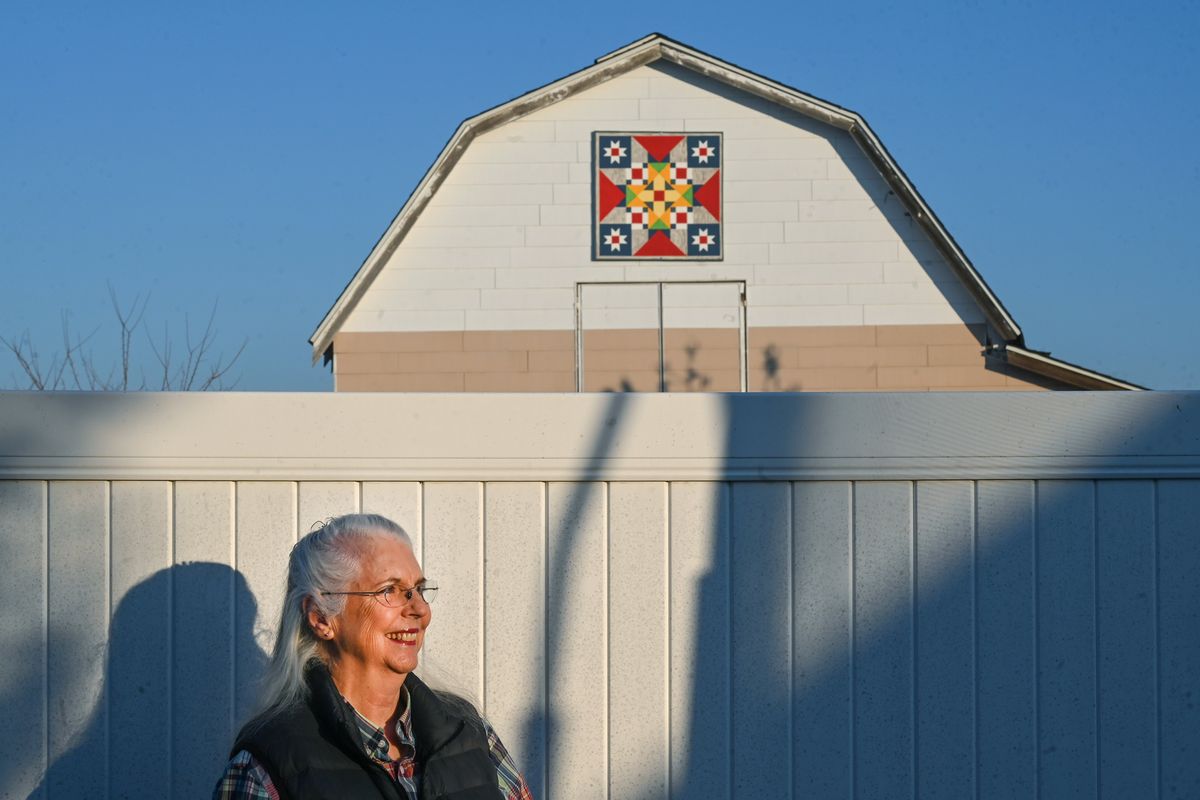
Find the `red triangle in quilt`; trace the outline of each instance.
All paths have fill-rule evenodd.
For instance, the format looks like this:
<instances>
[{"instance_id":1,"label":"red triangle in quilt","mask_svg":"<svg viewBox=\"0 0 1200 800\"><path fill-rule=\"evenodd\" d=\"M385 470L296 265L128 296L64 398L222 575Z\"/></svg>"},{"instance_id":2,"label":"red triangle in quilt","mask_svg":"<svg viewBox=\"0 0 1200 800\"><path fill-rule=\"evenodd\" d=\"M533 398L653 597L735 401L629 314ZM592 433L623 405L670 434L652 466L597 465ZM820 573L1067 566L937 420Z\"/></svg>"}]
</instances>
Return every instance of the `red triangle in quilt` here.
<instances>
[{"instance_id":1,"label":"red triangle in quilt","mask_svg":"<svg viewBox=\"0 0 1200 800\"><path fill-rule=\"evenodd\" d=\"M639 249L635 255L640 256L681 256L685 255L671 240L667 232L655 231L650 234L646 243Z\"/></svg>"},{"instance_id":2,"label":"red triangle in quilt","mask_svg":"<svg viewBox=\"0 0 1200 800\"><path fill-rule=\"evenodd\" d=\"M603 220L613 209L625 201L625 189L616 186L603 172L598 171L599 189L599 219Z\"/></svg>"},{"instance_id":3,"label":"red triangle in quilt","mask_svg":"<svg viewBox=\"0 0 1200 800\"><path fill-rule=\"evenodd\" d=\"M706 183L694 189L694 200L711 214L715 219L720 220L720 172L716 171Z\"/></svg>"},{"instance_id":4,"label":"red triangle in quilt","mask_svg":"<svg viewBox=\"0 0 1200 800\"><path fill-rule=\"evenodd\" d=\"M684 138L681 134L676 136L636 136L635 140L645 148L650 161L661 162L668 161L671 150Z\"/></svg>"}]
</instances>

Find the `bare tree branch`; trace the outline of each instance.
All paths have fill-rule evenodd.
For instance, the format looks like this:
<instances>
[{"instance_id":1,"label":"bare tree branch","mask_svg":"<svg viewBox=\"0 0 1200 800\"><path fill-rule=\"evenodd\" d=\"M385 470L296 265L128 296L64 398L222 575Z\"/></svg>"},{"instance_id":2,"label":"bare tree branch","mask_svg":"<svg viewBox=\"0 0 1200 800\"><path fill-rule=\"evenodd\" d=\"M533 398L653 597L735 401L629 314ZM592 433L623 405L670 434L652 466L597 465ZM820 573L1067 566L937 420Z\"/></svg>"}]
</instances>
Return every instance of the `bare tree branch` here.
<instances>
[{"instance_id":1,"label":"bare tree branch","mask_svg":"<svg viewBox=\"0 0 1200 800\"><path fill-rule=\"evenodd\" d=\"M14 341L4 337L0 337L0 342L14 357L30 384L28 388L41 391L47 388L44 374L40 367L38 356L27 331Z\"/></svg>"},{"instance_id":2,"label":"bare tree branch","mask_svg":"<svg viewBox=\"0 0 1200 800\"><path fill-rule=\"evenodd\" d=\"M135 296L129 310L125 311L121 306L112 285L108 282L107 287L112 306L120 327L120 338L121 378L119 390L128 391L130 386L129 378L133 336L135 331L141 324L150 296L148 292L144 299L140 294ZM146 389L143 381L140 389Z\"/></svg>"},{"instance_id":3,"label":"bare tree branch","mask_svg":"<svg viewBox=\"0 0 1200 800\"><path fill-rule=\"evenodd\" d=\"M103 387L104 382L99 378L91 355L82 353L84 347L98 331L99 326L85 337L72 339L70 328L70 313L63 310L61 317L63 353L60 361L52 362L52 389L72 388L65 377L69 371L74 388L96 390ZM79 377L82 370L86 382Z\"/></svg>"},{"instance_id":4,"label":"bare tree branch","mask_svg":"<svg viewBox=\"0 0 1200 800\"><path fill-rule=\"evenodd\" d=\"M198 390L203 391L208 390L215 385L218 390L235 389L238 379L227 385L222 380L224 376L238 360L244 351L248 340L243 340L237 351L228 362L223 362L223 356L218 357L214 365L210 368L208 376Z\"/></svg>"},{"instance_id":5,"label":"bare tree branch","mask_svg":"<svg viewBox=\"0 0 1200 800\"><path fill-rule=\"evenodd\" d=\"M160 385L160 390L165 391L170 387L171 343L168 325L164 323L163 343L161 351L152 338L147 332L147 340L162 371Z\"/></svg>"},{"instance_id":6,"label":"bare tree branch","mask_svg":"<svg viewBox=\"0 0 1200 800\"><path fill-rule=\"evenodd\" d=\"M151 295L136 295L127 307L122 304L110 283L108 289L111 305L118 324L119 361L104 372L91 349L84 349L100 328L83 337L71 332L69 311L62 314L62 348L45 366L28 330L13 339L0 336L0 347L11 354L24 377L28 389L43 391L61 390L124 391L146 390L148 386L144 369L137 367L140 382L136 384L133 377L135 365L135 334L143 324ZM226 386L225 380L245 350L248 340L244 338L232 357L211 353L216 342L215 319L218 305L214 302L202 334L194 342L188 316L184 317L184 356L181 364L176 362L174 344L169 324L164 323L162 341L158 342L147 332L145 337L161 370L160 389L164 391L200 391L232 388L238 380Z\"/></svg>"}]
</instances>

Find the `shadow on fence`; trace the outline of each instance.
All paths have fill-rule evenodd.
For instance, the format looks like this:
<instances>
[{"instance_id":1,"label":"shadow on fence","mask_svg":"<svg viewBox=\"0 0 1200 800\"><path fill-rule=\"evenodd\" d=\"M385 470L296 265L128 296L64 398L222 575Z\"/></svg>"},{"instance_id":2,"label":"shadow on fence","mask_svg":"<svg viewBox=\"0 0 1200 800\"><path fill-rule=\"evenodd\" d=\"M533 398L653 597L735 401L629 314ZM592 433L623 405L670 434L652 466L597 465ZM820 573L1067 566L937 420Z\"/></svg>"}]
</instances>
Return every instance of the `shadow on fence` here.
<instances>
[{"instance_id":1,"label":"shadow on fence","mask_svg":"<svg viewBox=\"0 0 1200 800\"><path fill-rule=\"evenodd\" d=\"M1100 796L1189 796L1200 791L1200 717L1190 699L1199 694L1200 644L1187 626L1200 612L1200 590L1189 570L1200 565L1198 482L1069 480L949 481L729 483L719 494L709 573L700 581L691 672L695 677L686 727L670 736L686 738L683 760L672 766L670 797L829 797ZM769 420L775 438L802 454L821 420L793 414ZM727 456L734 460L744 430L763 425L743 399L729 398ZM1144 419L1141 431L1171 430L1173 418Z\"/></svg>"},{"instance_id":2,"label":"shadow on fence","mask_svg":"<svg viewBox=\"0 0 1200 800\"><path fill-rule=\"evenodd\" d=\"M580 522L591 497L602 485L597 480L583 480L575 485L565 510L554 516L562 521L564 527L561 541L547 567L547 586L565 587L560 590L565 595L570 593L568 582L571 562L579 557ZM597 431L588 455L588 469L598 469L614 448L630 398L626 391L610 394L601 429ZM535 685L546 687L549 681L560 673L562 653L550 643L563 643L566 624L566 610L563 604L547 602L545 639L546 653ZM522 734L526 742L552 742L558 728L558 721L547 699L524 723ZM540 771L527 770L526 777L534 797L544 797L549 779ZM549 747L539 747L549 766Z\"/></svg>"},{"instance_id":3,"label":"shadow on fence","mask_svg":"<svg viewBox=\"0 0 1200 800\"><path fill-rule=\"evenodd\" d=\"M172 752L169 742L194 740L178 731L189 726L207 732L213 718L232 717L236 685L253 686L258 680L266 660L253 635L257 604L242 574L222 563L194 562L161 569L129 590L115 609L109 631L102 685L88 722L66 752L54 759L32 797L145 797L152 787L174 787L176 797L206 796L217 776L208 766L225 758L231 732L221 730L218 736L205 736L186 752ZM202 656L195 645L233 650L239 673L213 674L212 661ZM50 653L55 663L67 665L88 653ZM228 709L205 708L204 699L227 698ZM207 609L213 613L186 613L186 620L179 620L180 609ZM249 613L233 615L223 613L230 608L244 609ZM205 765L204 775L189 767L190 763ZM181 638L192 644L180 647Z\"/></svg>"}]
</instances>

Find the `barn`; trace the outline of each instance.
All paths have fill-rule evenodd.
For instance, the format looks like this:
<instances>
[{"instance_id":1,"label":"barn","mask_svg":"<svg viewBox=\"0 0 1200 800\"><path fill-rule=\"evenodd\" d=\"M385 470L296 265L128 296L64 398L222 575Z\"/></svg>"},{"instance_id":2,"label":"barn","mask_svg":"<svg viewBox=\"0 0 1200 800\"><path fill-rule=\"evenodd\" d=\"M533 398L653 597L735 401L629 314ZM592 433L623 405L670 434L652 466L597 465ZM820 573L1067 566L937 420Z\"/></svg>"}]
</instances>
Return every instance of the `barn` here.
<instances>
[{"instance_id":1,"label":"barn","mask_svg":"<svg viewBox=\"0 0 1200 800\"><path fill-rule=\"evenodd\" d=\"M331 365L336 391L471 392L687 391L1007 391L1141 388L1027 348L1023 331L860 115L657 34L598 58L592 65L464 121L311 336L313 359Z\"/></svg>"}]
</instances>

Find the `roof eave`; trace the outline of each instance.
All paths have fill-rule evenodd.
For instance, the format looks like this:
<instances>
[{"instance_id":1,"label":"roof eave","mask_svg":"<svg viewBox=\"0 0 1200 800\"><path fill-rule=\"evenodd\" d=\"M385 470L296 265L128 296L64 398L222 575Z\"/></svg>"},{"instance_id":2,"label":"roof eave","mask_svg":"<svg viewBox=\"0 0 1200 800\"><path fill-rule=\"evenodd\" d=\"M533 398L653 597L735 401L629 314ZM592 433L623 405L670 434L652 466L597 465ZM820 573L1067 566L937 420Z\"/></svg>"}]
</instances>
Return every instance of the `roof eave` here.
<instances>
[{"instance_id":1,"label":"roof eave","mask_svg":"<svg viewBox=\"0 0 1200 800\"><path fill-rule=\"evenodd\" d=\"M1082 389L1143 391L1147 388L1052 357L1046 354L1033 351L1009 343L1003 349L1005 360L1011 366L1064 382Z\"/></svg>"}]
</instances>

